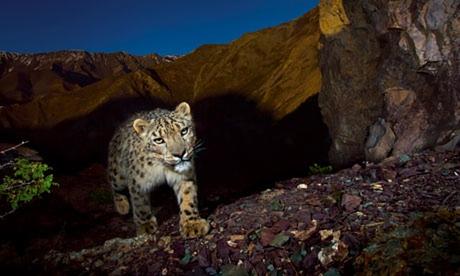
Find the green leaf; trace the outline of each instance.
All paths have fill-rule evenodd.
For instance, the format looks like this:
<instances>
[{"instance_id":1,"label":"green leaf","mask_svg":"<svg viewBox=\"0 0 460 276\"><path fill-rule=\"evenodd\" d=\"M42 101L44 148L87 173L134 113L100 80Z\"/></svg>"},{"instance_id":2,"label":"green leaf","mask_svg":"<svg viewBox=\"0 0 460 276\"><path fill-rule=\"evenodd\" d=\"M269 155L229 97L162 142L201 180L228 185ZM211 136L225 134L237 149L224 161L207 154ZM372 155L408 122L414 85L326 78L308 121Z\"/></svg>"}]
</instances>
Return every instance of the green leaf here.
<instances>
[{"instance_id":1,"label":"green leaf","mask_svg":"<svg viewBox=\"0 0 460 276\"><path fill-rule=\"evenodd\" d=\"M278 199L279 200L275 200L271 201L270 205L270 209L273 211L282 211L284 209L284 205L282 201Z\"/></svg>"},{"instance_id":2,"label":"green leaf","mask_svg":"<svg viewBox=\"0 0 460 276\"><path fill-rule=\"evenodd\" d=\"M260 234L262 230L263 229L258 229L254 231L253 231L248 235L249 239L253 241L259 238L260 238Z\"/></svg>"},{"instance_id":3,"label":"green leaf","mask_svg":"<svg viewBox=\"0 0 460 276\"><path fill-rule=\"evenodd\" d=\"M309 166L309 173L310 175L325 174L331 173L333 170L332 166L321 166L316 163L312 164L314 165Z\"/></svg>"},{"instance_id":4,"label":"green leaf","mask_svg":"<svg viewBox=\"0 0 460 276\"><path fill-rule=\"evenodd\" d=\"M192 254L191 254L189 249L185 249L185 253L183 257L181 258L180 263L182 265L186 265L191 261L193 257Z\"/></svg>"},{"instance_id":5,"label":"green leaf","mask_svg":"<svg viewBox=\"0 0 460 276\"><path fill-rule=\"evenodd\" d=\"M299 251L294 252L291 256L290 258L293 263L298 264L302 261L304 256L302 256L301 251L302 250L297 250Z\"/></svg>"},{"instance_id":6,"label":"green leaf","mask_svg":"<svg viewBox=\"0 0 460 276\"><path fill-rule=\"evenodd\" d=\"M284 234L285 233L278 233L270 243L271 246L276 247L281 247L288 241L290 237L289 236Z\"/></svg>"}]
</instances>

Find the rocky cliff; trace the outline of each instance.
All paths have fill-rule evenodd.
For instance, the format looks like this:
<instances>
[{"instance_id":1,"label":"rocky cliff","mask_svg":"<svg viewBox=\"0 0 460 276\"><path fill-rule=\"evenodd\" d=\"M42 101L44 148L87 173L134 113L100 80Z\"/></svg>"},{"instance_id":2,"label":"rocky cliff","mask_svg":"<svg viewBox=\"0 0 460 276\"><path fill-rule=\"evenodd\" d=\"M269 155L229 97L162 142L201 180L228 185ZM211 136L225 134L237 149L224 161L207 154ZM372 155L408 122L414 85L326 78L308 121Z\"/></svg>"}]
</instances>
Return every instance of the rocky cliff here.
<instances>
[{"instance_id":1,"label":"rocky cliff","mask_svg":"<svg viewBox=\"0 0 460 276\"><path fill-rule=\"evenodd\" d=\"M357 0L351 1L325 0L320 3L320 19L321 37L320 64L323 80L319 101L323 116L332 137L332 144L329 155L332 162L338 165L345 165L365 158L372 161L380 161L390 155L399 155L447 143L451 140L458 141L460 122L460 37L459 2L450 0L416 1L385 1L381 0L365 1Z\"/></svg>"}]
</instances>

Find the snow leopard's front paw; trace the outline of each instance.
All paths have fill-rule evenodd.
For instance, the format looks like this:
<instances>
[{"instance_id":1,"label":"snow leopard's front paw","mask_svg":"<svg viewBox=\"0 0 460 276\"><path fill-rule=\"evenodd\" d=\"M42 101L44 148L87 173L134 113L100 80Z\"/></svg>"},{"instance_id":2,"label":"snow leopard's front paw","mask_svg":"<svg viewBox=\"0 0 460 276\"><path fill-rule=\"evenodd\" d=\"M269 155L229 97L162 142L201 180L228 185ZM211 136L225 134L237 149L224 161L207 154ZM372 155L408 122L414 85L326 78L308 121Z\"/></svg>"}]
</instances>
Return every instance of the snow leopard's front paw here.
<instances>
[{"instance_id":1,"label":"snow leopard's front paw","mask_svg":"<svg viewBox=\"0 0 460 276\"><path fill-rule=\"evenodd\" d=\"M153 234L157 231L158 227L156 218L154 217L152 217L148 222L138 225L137 230L137 235L148 234Z\"/></svg>"},{"instance_id":2,"label":"snow leopard's front paw","mask_svg":"<svg viewBox=\"0 0 460 276\"><path fill-rule=\"evenodd\" d=\"M183 238L193 238L200 237L206 235L209 231L210 227L208 222L204 219L199 218L197 219L190 219L181 221L180 227L180 231Z\"/></svg>"}]
</instances>

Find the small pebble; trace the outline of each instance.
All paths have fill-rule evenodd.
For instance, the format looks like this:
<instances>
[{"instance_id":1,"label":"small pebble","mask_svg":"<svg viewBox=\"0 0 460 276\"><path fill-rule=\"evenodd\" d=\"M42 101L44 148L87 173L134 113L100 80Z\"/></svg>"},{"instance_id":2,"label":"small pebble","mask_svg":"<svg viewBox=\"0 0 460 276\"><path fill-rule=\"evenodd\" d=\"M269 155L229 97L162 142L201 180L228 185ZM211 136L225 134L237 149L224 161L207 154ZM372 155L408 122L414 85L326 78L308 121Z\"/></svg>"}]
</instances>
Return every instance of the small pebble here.
<instances>
[{"instance_id":1,"label":"small pebble","mask_svg":"<svg viewBox=\"0 0 460 276\"><path fill-rule=\"evenodd\" d=\"M303 183L300 184L296 186L298 187L296 188L301 189L307 189L308 188L307 184Z\"/></svg>"}]
</instances>

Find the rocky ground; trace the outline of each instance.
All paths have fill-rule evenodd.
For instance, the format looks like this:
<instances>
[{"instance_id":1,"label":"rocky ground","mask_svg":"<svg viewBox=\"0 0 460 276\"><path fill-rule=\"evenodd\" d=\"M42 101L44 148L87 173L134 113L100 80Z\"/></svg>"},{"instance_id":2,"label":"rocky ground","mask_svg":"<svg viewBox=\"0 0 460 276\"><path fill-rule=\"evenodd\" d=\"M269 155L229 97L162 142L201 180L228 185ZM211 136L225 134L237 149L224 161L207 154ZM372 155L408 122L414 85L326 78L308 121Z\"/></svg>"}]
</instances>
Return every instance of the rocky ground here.
<instances>
[{"instance_id":1,"label":"rocky ground","mask_svg":"<svg viewBox=\"0 0 460 276\"><path fill-rule=\"evenodd\" d=\"M421 274L460 275L460 193L460 150L447 152L427 152L388 160L378 165L366 163L328 175L319 175L280 182L272 189L237 200L231 204L218 206L209 217L213 229L202 239L183 240L178 233L178 217L174 216L163 222L156 237L142 236L135 238L114 238L92 248L69 252L52 251L34 262L48 274L105 274L122 275L126 274L173 275L185 274L198 275L280 275L322 274L326 275L355 274Z\"/></svg>"}]
</instances>

